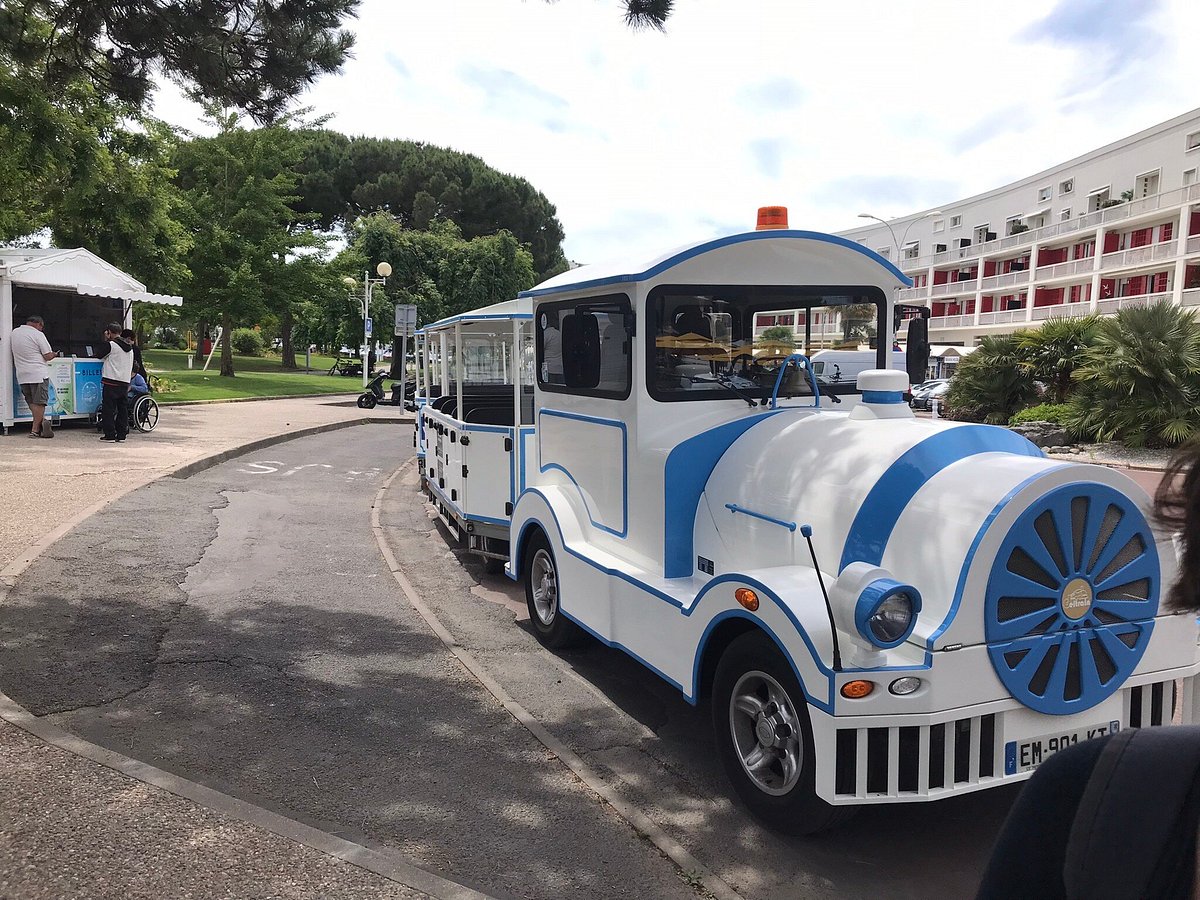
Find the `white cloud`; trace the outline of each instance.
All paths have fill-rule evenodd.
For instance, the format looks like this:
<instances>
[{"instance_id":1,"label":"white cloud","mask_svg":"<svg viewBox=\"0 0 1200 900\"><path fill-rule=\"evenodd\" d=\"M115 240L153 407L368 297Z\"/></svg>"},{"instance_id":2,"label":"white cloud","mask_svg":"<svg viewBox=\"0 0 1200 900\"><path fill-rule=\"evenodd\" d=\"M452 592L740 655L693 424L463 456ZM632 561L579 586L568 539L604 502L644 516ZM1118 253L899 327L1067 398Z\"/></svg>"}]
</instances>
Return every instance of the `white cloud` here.
<instances>
[{"instance_id":1,"label":"white cloud","mask_svg":"<svg viewBox=\"0 0 1200 900\"><path fill-rule=\"evenodd\" d=\"M1153 60L1121 67L1120 27L1097 28L1084 36L1046 31L1079 20L1047 0L1011 0L1005 5L957 0L817 2L810 0L688 0L677 4L665 34L627 29L616 0L438 0L363 0L355 56L340 76L324 79L302 100L343 132L419 140L477 154L494 167L526 177L557 206L570 259L587 262L630 252L645 256L696 238L752 227L758 205L787 204L793 226L827 231L853 227L860 210L890 216L943 204L1003 184L1179 114L1194 106L1200 59L1188 43L1200 23L1200 5L1190 0L1163 0L1136 23L1139 48L1155 42ZM196 112L169 90L162 92L159 113L174 123L196 129Z\"/></svg>"}]
</instances>

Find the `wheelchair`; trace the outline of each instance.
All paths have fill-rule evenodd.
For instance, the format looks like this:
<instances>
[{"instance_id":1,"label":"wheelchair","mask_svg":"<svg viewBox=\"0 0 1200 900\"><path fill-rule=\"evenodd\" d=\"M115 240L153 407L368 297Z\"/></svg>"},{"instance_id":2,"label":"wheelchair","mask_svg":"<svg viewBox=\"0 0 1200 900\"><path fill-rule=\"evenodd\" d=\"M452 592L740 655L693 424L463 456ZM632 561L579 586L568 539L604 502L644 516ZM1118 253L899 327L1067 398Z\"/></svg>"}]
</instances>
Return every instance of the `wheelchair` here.
<instances>
[{"instance_id":1,"label":"wheelchair","mask_svg":"<svg viewBox=\"0 0 1200 900\"><path fill-rule=\"evenodd\" d=\"M159 406L150 394L141 394L129 400L129 426L141 432L151 432L156 426L159 419Z\"/></svg>"}]
</instances>

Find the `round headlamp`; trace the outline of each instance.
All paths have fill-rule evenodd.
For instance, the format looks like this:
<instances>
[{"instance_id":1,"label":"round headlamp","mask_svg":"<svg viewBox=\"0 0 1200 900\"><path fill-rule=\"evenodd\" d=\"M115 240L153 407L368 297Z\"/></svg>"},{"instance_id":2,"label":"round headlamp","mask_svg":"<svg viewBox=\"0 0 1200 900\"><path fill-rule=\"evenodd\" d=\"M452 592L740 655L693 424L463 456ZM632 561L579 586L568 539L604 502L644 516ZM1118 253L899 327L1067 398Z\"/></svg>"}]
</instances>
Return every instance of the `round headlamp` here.
<instances>
[{"instance_id":1,"label":"round headlamp","mask_svg":"<svg viewBox=\"0 0 1200 900\"><path fill-rule=\"evenodd\" d=\"M859 633L874 646L885 649L896 647L907 639L915 627L917 615L921 608L921 597L915 587L889 579L875 579L861 593L855 607L855 624Z\"/></svg>"}]
</instances>

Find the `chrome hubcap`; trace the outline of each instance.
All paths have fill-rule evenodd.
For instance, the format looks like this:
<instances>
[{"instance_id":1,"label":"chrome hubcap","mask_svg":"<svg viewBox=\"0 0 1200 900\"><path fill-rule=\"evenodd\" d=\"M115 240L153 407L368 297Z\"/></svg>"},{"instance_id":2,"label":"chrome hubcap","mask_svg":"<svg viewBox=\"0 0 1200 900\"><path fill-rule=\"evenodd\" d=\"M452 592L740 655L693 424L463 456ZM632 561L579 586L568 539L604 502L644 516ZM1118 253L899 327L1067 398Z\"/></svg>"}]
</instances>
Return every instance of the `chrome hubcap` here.
<instances>
[{"instance_id":1,"label":"chrome hubcap","mask_svg":"<svg viewBox=\"0 0 1200 900\"><path fill-rule=\"evenodd\" d=\"M803 751L800 741L799 719L787 693L775 679L763 672L751 671L742 675L735 686L730 700L729 721L733 742L743 769L758 788L771 795L782 795L793 789L799 778L803 761Z\"/></svg>"},{"instance_id":2,"label":"chrome hubcap","mask_svg":"<svg viewBox=\"0 0 1200 900\"><path fill-rule=\"evenodd\" d=\"M552 625L557 609L558 597L556 575L553 560L548 551L540 548L534 556L531 568L531 582L534 610L542 625L547 626Z\"/></svg>"}]
</instances>

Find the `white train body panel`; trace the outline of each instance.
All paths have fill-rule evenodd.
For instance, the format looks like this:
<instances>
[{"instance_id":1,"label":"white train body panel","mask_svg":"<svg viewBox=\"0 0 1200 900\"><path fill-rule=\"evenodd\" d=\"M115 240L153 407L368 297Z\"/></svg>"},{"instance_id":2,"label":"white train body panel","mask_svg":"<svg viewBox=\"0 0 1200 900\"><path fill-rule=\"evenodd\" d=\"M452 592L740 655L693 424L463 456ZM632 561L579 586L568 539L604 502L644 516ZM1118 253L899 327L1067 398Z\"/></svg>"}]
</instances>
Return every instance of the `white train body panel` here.
<instances>
[{"instance_id":1,"label":"white train body panel","mask_svg":"<svg viewBox=\"0 0 1200 900\"><path fill-rule=\"evenodd\" d=\"M835 406L796 400L751 408L730 388L717 399L691 400L689 386L707 390L703 356L664 371L661 350L695 337L678 326L667 344L653 307L664 292L783 291L785 286L886 297L887 313L878 320L886 340L892 292L904 278L881 258L848 241L802 232L744 234L687 248L643 263L572 270L530 291L535 334L540 310L628 306L629 392L564 391L545 369L533 391L533 417L490 477L507 482L487 503L513 502L511 519L473 509L471 453L497 450L482 440L447 445L425 412L428 471L466 462L469 472L460 521L490 522L508 538L509 576L519 578L530 535L544 531L558 567L560 612L602 641L625 650L696 702L703 694L722 636L750 626L767 633L788 659L804 691L813 734L817 795L834 805L927 800L1027 778L1032 766L1012 757L1040 736L1195 720L1196 617L1166 615L1157 604L1176 571L1168 543L1156 543L1146 524L1150 500L1132 481L1114 470L1047 459L1036 447L1004 428L914 419L896 391L863 389L861 403ZM859 576L903 586L920 596L912 630L890 646L873 642L857 618L867 592L856 588ZM865 679L876 686L867 697L848 700L842 686ZM920 678L920 688L902 696L890 692L898 678ZM752 589L760 604L752 611L734 599L738 588ZM865 373L863 384L894 383L899 373ZM832 626L821 584L828 588L837 629ZM835 635L843 666L835 666Z\"/></svg>"}]
</instances>

